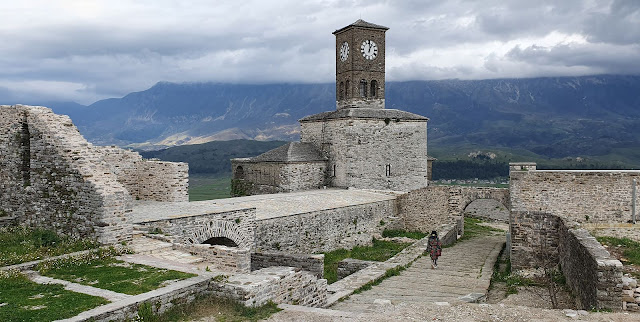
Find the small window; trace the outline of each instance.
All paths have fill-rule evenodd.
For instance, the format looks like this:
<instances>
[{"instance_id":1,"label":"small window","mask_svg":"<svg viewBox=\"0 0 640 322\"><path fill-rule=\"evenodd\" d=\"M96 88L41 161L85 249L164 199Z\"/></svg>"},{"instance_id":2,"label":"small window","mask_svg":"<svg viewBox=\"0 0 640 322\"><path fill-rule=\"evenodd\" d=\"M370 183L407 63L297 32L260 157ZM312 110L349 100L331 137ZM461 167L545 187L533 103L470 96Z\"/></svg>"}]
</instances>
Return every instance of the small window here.
<instances>
[{"instance_id":1,"label":"small window","mask_svg":"<svg viewBox=\"0 0 640 322\"><path fill-rule=\"evenodd\" d=\"M367 96L367 81L363 79L360 82L359 91L360 97L366 98Z\"/></svg>"},{"instance_id":2,"label":"small window","mask_svg":"<svg viewBox=\"0 0 640 322\"><path fill-rule=\"evenodd\" d=\"M343 100L344 98L344 83L342 82L340 82L339 87L339 100Z\"/></svg>"},{"instance_id":3,"label":"small window","mask_svg":"<svg viewBox=\"0 0 640 322\"><path fill-rule=\"evenodd\" d=\"M391 176L391 165L389 164L387 164L385 168L385 175L387 176Z\"/></svg>"},{"instance_id":4,"label":"small window","mask_svg":"<svg viewBox=\"0 0 640 322\"><path fill-rule=\"evenodd\" d=\"M348 80L346 80L345 92L346 98L349 98L350 96L350 81Z\"/></svg>"},{"instance_id":5,"label":"small window","mask_svg":"<svg viewBox=\"0 0 640 322\"><path fill-rule=\"evenodd\" d=\"M244 179L245 177L244 170L242 166L237 166L236 169L234 177L234 179Z\"/></svg>"},{"instance_id":6,"label":"small window","mask_svg":"<svg viewBox=\"0 0 640 322\"><path fill-rule=\"evenodd\" d=\"M336 166L334 163L332 173L332 177L335 177L336 175Z\"/></svg>"},{"instance_id":7,"label":"small window","mask_svg":"<svg viewBox=\"0 0 640 322\"><path fill-rule=\"evenodd\" d=\"M376 80L372 80L371 82L370 91L370 97L377 97L377 82Z\"/></svg>"}]
</instances>

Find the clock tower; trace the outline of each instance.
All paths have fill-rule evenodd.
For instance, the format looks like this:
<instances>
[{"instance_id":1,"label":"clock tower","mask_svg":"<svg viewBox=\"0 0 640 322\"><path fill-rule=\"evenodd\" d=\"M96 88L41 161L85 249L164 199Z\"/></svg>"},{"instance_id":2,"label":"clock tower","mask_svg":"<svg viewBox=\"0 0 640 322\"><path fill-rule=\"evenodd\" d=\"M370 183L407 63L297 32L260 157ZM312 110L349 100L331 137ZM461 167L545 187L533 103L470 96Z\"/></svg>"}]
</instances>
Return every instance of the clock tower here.
<instances>
[{"instance_id":1,"label":"clock tower","mask_svg":"<svg viewBox=\"0 0 640 322\"><path fill-rule=\"evenodd\" d=\"M364 21L360 19L354 23L333 32L336 38L336 101L337 109L350 108L378 108L383 109L385 105L385 33L389 28Z\"/></svg>"}]
</instances>

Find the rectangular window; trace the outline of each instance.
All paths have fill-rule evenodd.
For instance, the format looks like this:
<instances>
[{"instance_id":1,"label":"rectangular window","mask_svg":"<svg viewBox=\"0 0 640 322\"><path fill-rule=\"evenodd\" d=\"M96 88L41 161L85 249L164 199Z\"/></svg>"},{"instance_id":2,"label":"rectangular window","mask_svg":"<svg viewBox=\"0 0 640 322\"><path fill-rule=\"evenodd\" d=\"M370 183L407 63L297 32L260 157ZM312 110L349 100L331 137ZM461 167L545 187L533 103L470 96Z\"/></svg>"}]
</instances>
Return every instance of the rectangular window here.
<instances>
[{"instance_id":1,"label":"rectangular window","mask_svg":"<svg viewBox=\"0 0 640 322\"><path fill-rule=\"evenodd\" d=\"M334 163L333 168L332 178L333 177L337 176L336 175L336 166Z\"/></svg>"},{"instance_id":2,"label":"rectangular window","mask_svg":"<svg viewBox=\"0 0 640 322\"><path fill-rule=\"evenodd\" d=\"M387 176L391 176L391 165L389 164L387 164L385 168L385 175Z\"/></svg>"}]
</instances>

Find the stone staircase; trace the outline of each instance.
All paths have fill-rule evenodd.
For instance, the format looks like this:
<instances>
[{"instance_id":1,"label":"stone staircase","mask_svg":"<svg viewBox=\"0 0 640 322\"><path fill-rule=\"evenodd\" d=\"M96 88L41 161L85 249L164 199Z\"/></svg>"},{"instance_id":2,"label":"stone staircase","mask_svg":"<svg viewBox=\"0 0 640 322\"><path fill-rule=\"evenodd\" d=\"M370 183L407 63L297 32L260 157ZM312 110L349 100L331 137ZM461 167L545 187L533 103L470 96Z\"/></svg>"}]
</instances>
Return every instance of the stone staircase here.
<instances>
[{"instance_id":1,"label":"stone staircase","mask_svg":"<svg viewBox=\"0 0 640 322\"><path fill-rule=\"evenodd\" d=\"M453 303L462 301L467 302L480 302L484 300L489 284L495 261L505 241L504 232L493 235L474 238L457 243L453 246L444 249L437 269L432 269L429 257L425 256L420 258L398 276L391 277L369 290L359 294L352 295L347 299L333 305L331 309L361 313L370 311L377 305L390 302L394 304L405 302L414 303L434 302L432 303L446 302Z\"/></svg>"}]
</instances>

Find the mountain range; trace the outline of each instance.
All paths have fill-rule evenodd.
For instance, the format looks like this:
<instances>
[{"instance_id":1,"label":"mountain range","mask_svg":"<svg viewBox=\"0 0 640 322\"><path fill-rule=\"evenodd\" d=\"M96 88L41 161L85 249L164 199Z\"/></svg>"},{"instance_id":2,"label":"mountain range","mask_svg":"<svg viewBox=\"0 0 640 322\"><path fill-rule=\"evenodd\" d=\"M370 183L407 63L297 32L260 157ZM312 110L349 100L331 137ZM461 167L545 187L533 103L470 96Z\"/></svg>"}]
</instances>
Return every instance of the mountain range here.
<instances>
[{"instance_id":1,"label":"mountain range","mask_svg":"<svg viewBox=\"0 0 640 322\"><path fill-rule=\"evenodd\" d=\"M545 158L605 156L640 165L640 76L600 75L596 76L518 79L409 81L411 82L386 82L386 106L430 117L428 129L430 151L461 149L511 149ZM307 115L335 109L335 88L333 84L276 84L254 85L210 83L173 83L161 82L144 91L131 93L123 97L102 100L86 106L74 103L48 103L55 112L69 115L85 137L97 144L113 144L148 149L221 140L243 139L264 140L296 140L300 137L297 120Z\"/></svg>"}]
</instances>

